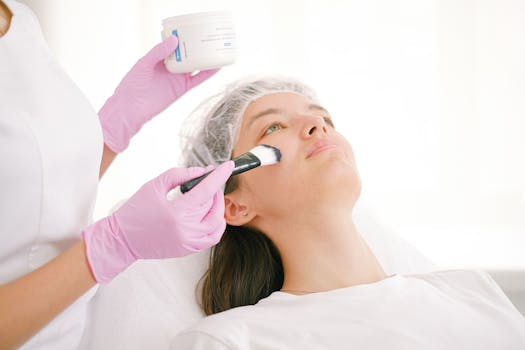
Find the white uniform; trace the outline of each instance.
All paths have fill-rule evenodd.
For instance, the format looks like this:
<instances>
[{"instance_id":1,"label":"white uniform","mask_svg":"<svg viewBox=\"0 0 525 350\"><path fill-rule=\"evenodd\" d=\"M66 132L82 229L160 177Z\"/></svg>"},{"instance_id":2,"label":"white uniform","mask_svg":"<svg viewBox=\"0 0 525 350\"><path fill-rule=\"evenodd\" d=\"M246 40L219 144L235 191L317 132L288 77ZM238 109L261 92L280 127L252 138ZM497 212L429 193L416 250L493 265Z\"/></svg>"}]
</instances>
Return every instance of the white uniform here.
<instances>
[{"instance_id":1,"label":"white uniform","mask_svg":"<svg viewBox=\"0 0 525 350\"><path fill-rule=\"evenodd\" d=\"M13 14L9 30L0 40L0 279L0 283L5 283L34 270L79 241L81 229L91 223L98 183L98 176L103 146L102 134L96 113L81 92L61 68L48 48L35 15L24 5L11 0L3 0ZM95 290L91 290L54 320L37 335L24 345L23 349L74 349L81 338L86 310L86 303Z\"/></svg>"},{"instance_id":2,"label":"white uniform","mask_svg":"<svg viewBox=\"0 0 525 350\"><path fill-rule=\"evenodd\" d=\"M456 270L404 276L398 275L374 283L300 296L279 292L275 292L255 305L236 308L205 318L195 326L179 334L172 342L172 349L215 350L308 349L341 349L458 350L470 349L483 350L525 350L525 319L516 309L489 275L481 271L470 271Z\"/></svg>"}]
</instances>

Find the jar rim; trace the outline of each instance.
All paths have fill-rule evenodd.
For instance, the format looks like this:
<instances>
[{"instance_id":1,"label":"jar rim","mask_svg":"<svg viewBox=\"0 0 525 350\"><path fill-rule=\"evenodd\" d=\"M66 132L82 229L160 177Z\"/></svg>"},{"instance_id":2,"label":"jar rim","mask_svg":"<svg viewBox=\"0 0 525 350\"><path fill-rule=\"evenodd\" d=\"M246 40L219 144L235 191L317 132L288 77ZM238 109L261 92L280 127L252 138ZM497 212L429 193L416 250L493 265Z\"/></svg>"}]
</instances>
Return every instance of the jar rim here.
<instances>
[{"instance_id":1,"label":"jar rim","mask_svg":"<svg viewBox=\"0 0 525 350\"><path fill-rule=\"evenodd\" d=\"M204 20L226 20L231 21L232 17L231 13L227 11L208 11L206 12L200 12L182 15L176 16L171 17L163 19L162 24L165 25L173 23L183 24L185 22Z\"/></svg>"}]
</instances>

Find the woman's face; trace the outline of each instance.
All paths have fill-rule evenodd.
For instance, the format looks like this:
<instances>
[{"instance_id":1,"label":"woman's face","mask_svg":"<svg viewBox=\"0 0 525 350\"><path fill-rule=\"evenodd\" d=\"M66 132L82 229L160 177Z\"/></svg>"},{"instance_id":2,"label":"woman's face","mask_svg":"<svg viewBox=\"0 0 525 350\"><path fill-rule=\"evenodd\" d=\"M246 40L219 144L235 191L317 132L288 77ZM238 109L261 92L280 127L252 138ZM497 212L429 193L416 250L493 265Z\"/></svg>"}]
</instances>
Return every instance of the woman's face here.
<instances>
[{"instance_id":1,"label":"woman's face","mask_svg":"<svg viewBox=\"0 0 525 350\"><path fill-rule=\"evenodd\" d=\"M232 154L237 156L261 144L271 145L279 149L282 155L280 162L274 165L260 167L239 175L239 188L226 196L226 220L233 225L240 225L255 221L289 218L296 213L308 213L308 209L320 209L327 206L336 206L351 210L360 193L361 185L351 146L343 136L336 131L329 114L323 107L311 103L307 98L295 93L284 92L266 95L256 100L249 105L244 113L238 139ZM233 215L239 212L243 212L245 217Z\"/></svg>"}]
</instances>

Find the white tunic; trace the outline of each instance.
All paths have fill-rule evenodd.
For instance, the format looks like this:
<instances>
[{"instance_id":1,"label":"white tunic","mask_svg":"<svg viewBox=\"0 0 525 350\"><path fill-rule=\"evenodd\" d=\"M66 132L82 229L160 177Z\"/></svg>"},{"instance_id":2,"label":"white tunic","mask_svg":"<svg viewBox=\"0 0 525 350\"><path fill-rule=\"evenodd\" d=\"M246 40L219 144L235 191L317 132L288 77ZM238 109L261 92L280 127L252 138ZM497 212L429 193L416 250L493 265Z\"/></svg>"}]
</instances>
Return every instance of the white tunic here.
<instances>
[{"instance_id":1,"label":"white tunic","mask_svg":"<svg viewBox=\"0 0 525 350\"><path fill-rule=\"evenodd\" d=\"M481 350L514 350L525 349L525 320L487 273L480 271L451 270L424 274L389 277L379 282L300 296L276 292L253 306L240 307L210 316L180 334L173 340L171 349L216 350L309 349L343 349L456 350L472 349Z\"/></svg>"},{"instance_id":2,"label":"white tunic","mask_svg":"<svg viewBox=\"0 0 525 350\"><path fill-rule=\"evenodd\" d=\"M34 270L79 241L81 229L91 223L98 182L98 176L103 146L102 134L96 113L81 92L61 68L47 46L35 15L23 4L10 0L3 0L13 14L9 30L0 40L0 283L5 283ZM74 349L82 334L86 303L93 289L58 317L53 322L26 344L24 348Z\"/></svg>"}]
</instances>

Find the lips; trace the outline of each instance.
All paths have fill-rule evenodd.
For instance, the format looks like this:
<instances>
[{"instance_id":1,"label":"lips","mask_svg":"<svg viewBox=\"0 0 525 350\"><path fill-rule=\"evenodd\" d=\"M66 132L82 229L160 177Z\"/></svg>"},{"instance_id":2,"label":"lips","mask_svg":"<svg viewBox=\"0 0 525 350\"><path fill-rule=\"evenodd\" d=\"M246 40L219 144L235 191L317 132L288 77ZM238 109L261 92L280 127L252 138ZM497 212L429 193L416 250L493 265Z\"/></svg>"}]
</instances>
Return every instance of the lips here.
<instances>
[{"instance_id":1,"label":"lips","mask_svg":"<svg viewBox=\"0 0 525 350\"><path fill-rule=\"evenodd\" d=\"M307 158L309 158L319 153L329 149L337 148L339 146L334 143L327 140L322 140L314 143L310 148L307 154Z\"/></svg>"}]
</instances>

